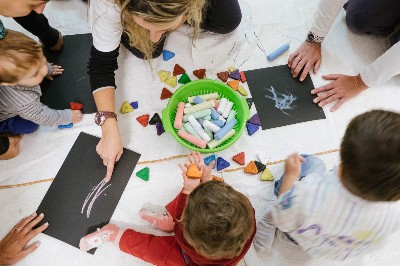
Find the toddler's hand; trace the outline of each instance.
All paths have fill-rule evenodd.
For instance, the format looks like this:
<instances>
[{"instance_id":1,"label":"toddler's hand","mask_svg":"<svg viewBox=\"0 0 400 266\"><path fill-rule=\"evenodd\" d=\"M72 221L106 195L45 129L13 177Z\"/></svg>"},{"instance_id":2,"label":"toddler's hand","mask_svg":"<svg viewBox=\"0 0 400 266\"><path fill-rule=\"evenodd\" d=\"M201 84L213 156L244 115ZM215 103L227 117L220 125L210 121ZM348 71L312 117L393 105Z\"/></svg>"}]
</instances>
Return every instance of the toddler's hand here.
<instances>
[{"instance_id":1,"label":"toddler's hand","mask_svg":"<svg viewBox=\"0 0 400 266\"><path fill-rule=\"evenodd\" d=\"M45 77L48 78L46 79L53 80L53 77L52 76L60 75L62 74L64 70L61 66L57 65L52 64L54 63L49 63L51 64L51 73L47 73L49 74Z\"/></svg>"},{"instance_id":2,"label":"toddler's hand","mask_svg":"<svg viewBox=\"0 0 400 266\"><path fill-rule=\"evenodd\" d=\"M188 160L186 164L184 165L186 169L188 168L190 164L195 164L197 168L201 171L202 175L201 182L211 181L213 179L211 174L213 166L214 166L215 162L216 161L211 162L210 165L207 166L202 158L201 154L198 152L194 153L193 151L187 156L188 158Z\"/></svg>"},{"instance_id":3,"label":"toddler's hand","mask_svg":"<svg viewBox=\"0 0 400 266\"><path fill-rule=\"evenodd\" d=\"M300 175L301 171L301 163L304 162L304 158L297 153L293 153L295 154L291 154L285 161L285 174L284 172L285 179L291 178L295 179Z\"/></svg>"},{"instance_id":4,"label":"toddler's hand","mask_svg":"<svg viewBox=\"0 0 400 266\"><path fill-rule=\"evenodd\" d=\"M183 188L182 193L186 194L190 194L200 183L200 179L196 179L188 178L186 175L187 168L183 165L179 164L179 168L180 167L182 171L183 183Z\"/></svg>"},{"instance_id":5,"label":"toddler's hand","mask_svg":"<svg viewBox=\"0 0 400 266\"><path fill-rule=\"evenodd\" d=\"M83 115L81 111L79 110L71 110L72 112L72 123L75 123L73 124L80 122L82 119Z\"/></svg>"}]
</instances>

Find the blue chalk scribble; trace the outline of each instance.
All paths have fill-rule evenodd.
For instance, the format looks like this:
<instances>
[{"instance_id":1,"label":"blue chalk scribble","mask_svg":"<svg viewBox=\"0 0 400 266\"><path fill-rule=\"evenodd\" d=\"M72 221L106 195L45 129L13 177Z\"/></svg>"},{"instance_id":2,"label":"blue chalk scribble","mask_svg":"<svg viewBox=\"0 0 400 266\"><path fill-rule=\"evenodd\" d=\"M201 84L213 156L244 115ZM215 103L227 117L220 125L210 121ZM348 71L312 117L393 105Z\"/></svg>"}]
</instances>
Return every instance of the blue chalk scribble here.
<instances>
[{"instance_id":1,"label":"blue chalk scribble","mask_svg":"<svg viewBox=\"0 0 400 266\"><path fill-rule=\"evenodd\" d=\"M289 93L287 94L281 93L277 93L274 88L275 87L271 86L271 89L263 88L265 89L272 93L273 97L271 96L265 95L265 97L271 99L275 101L275 107L279 109L285 114L289 116L292 116L284 111L285 110L290 110L296 107L297 106L291 106L293 102L297 99L297 97Z\"/></svg>"}]
</instances>

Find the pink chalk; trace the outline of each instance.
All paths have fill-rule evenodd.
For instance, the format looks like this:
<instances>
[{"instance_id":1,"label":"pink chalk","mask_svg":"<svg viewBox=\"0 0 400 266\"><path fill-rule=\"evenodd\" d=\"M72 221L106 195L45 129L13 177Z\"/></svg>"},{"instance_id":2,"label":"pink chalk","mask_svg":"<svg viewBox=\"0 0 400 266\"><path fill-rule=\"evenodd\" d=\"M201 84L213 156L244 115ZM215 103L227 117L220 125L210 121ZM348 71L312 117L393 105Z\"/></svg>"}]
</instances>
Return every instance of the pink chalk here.
<instances>
[{"instance_id":1,"label":"pink chalk","mask_svg":"<svg viewBox=\"0 0 400 266\"><path fill-rule=\"evenodd\" d=\"M177 111L174 122L174 128L179 129L183 128L182 127L183 116L185 105L185 103L181 102L178 105Z\"/></svg>"},{"instance_id":2,"label":"pink chalk","mask_svg":"<svg viewBox=\"0 0 400 266\"><path fill-rule=\"evenodd\" d=\"M206 147L207 143L207 142L182 130L179 130L178 133L178 135L191 143L203 149Z\"/></svg>"},{"instance_id":3,"label":"pink chalk","mask_svg":"<svg viewBox=\"0 0 400 266\"><path fill-rule=\"evenodd\" d=\"M219 103L218 101L214 99L215 100L213 100L215 104L214 109L217 110Z\"/></svg>"}]
</instances>

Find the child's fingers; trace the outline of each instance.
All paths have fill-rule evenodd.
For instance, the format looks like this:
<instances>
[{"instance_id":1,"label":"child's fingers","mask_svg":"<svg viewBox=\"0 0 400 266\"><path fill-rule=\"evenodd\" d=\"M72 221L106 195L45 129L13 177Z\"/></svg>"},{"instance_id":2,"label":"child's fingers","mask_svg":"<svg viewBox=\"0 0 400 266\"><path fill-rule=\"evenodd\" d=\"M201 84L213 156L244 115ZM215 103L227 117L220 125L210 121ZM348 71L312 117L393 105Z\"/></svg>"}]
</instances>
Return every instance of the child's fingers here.
<instances>
[{"instance_id":1,"label":"child's fingers","mask_svg":"<svg viewBox=\"0 0 400 266\"><path fill-rule=\"evenodd\" d=\"M187 172L187 168L183 165L179 164L178 165L180 168L182 172L182 173L186 173Z\"/></svg>"}]
</instances>

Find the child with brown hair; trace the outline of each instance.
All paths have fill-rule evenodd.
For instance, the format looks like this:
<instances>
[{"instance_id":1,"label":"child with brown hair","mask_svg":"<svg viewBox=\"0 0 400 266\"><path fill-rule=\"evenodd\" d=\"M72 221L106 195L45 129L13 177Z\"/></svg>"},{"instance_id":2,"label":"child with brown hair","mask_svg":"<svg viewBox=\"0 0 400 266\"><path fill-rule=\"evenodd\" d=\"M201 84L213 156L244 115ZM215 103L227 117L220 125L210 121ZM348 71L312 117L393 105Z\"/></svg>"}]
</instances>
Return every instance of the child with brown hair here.
<instances>
[{"instance_id":1,"label":"child with brown hair","mask_svg":"<svg viewBox=\"0 0 400 266\"><path fill-rule=\"evenodd\" d=\"M279 193L277 203L266 213L258 224L254 243L257 250L270 248L277 227L277 237L283 240L287 240L299 246L309 254L318 257L324 256L339 260L343 260L367 253L382 244L387 237L400 227L400 114L388 111L374 110L358 116L351 121L345 133L340 150L341 162L338 168L330 172L325 172L325 167L321 159L313 156L300 156L296 154L291 155L286 161L285 172L281 180L277 181L275 193Z\"/></svg>"},{"instance_id":2,"label":"child with brown hair","mask_svg":"<svg viewBox=\"0 0 400 266\"><path fill-rule=\"evenodd\" d=\"M187 164L180 165L184 182L182 191L173 201L166 206L167 212L160 214L143 208L140 212L140 216L157 228L167 232L174 232L175 236L158 236L137 232L131 229L124 230L111 223L96 232L82 238L80 244L81 249L88 250L97 247L104 241L110 241L116 244L123 251L155 265L236 265L244 256L251 244L255 233L255 213L248 199L242 194L223 182L212 180L211 172L214 162L208 166L204 165L201 155L192 153ZM186 176L187 169L193 162L202 172L202 179L191 179Z\"/></svg>"},{"instance_id":3,"label":"child with brown hair","mask_svg":"<svg viewBox=\"0 0 400 266\"><path fill-rule=\"evenodd\" d=\"M38 127L38 125L53 126L79 122L82 118L82 111L74 110L57 110L51 109L40 102L41 90L39 85L46 76L58 75L62 73L63 69L59 66L48 64L44 56L41 45L30 38L21 33L10 30L6 31L0 21L0 129L0 134L18 135L34 132Z\"/></svg>"}]
</instances>

